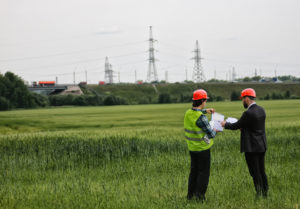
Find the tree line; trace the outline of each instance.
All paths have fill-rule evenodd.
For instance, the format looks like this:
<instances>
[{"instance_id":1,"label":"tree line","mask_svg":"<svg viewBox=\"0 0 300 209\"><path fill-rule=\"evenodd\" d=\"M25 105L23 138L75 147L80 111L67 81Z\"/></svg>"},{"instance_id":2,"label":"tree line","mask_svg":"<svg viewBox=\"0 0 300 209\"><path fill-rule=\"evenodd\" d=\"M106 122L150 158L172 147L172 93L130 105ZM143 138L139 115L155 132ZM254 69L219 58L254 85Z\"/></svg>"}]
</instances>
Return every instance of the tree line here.
<instances>
[{"instance_id":1,"label":"tree line","mask_svg":"<svg viewBox=\"0 0 300 209\"><path fill-rule=\"evenodd\" d=\"M30 92L22 79L11 72L6 72L3 76L0 72L0 110L7 110L19 108L33 108L51 106L62 106L66 105L83 106L100 106L117 105L140 104L153 104L176 103L182 103L191 102L192 94L192 90L188 88L179 90L175 89L177 94L172 93L173 89L166 89L157 94L153 97L145 91L141 96L134 97L131 101L129 96L117 96L111 93L107 94L100 94L96 90L89 89L85 86L80 86L84 93L83 95L54 95L46 96ZM268 94L259 99L267 100L274 99L299 99L299 97L292 95L288 89L287 91L280 93L274 93ZM207 90L211 101L222 101L230 99L231 101L239 100L240 92L236 91L232 91L230 98L226 98L223 96L213 94ZM130 91L129 88L127 92L125 93L133 96L139 93L136 91Z\"/></svg>"}]
</instances>

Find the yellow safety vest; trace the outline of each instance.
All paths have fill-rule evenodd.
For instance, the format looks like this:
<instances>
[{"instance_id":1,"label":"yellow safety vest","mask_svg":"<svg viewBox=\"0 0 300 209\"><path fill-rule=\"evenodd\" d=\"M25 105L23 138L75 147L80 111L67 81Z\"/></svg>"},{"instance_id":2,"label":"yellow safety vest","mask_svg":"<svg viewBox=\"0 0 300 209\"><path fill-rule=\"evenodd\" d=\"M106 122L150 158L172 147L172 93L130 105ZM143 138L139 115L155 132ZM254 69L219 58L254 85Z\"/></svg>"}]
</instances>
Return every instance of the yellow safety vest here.
<instances>
[{"instance_id":1,"label":"yellow safety vest","mask_svg":"<svg viewBox=\"0 0 300 209\"><path fill-rule=\"evenodd\" d=\"M187 142L188 148L191 151L201 151L209 149L213 144L213 139L210 139L210 143L208 144L204 141L205 133L203 130L196 125L196 122L203 113L200 111L190 109L186 111L184 119L184 125L185 137Z\"/></svg>"}]
</instances>

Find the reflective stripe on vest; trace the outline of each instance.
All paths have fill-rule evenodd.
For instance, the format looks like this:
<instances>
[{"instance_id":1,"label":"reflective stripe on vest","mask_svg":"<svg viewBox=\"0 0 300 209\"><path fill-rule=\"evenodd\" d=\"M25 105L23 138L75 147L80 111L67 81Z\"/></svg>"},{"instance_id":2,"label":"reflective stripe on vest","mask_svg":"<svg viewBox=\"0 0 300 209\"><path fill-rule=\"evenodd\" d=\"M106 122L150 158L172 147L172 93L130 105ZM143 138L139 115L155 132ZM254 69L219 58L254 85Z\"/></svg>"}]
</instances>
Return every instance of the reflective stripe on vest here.
<instances>
[{"instance_id":1,"label":"reflective stripe on vest","mask_svg":"<svg viewBox=\"0 0 300 209\"><path fill-rule=\"evenodd\" d=\"M186 129L184 129L186 133L187 132L193 134L201 134L204 132L202 131L194 131Z\"/></svg>"},{"instance_id":2,"label":"reflective stripe on vest","mask_svg":"<svg viewBox=\"0 0 300 209\"><path fill-rule=\"evenodd\" d=\"M185 136L186 139L192 141L201 141L205 139L203 138L193 138Z\"/></svg>"}]
</instances>

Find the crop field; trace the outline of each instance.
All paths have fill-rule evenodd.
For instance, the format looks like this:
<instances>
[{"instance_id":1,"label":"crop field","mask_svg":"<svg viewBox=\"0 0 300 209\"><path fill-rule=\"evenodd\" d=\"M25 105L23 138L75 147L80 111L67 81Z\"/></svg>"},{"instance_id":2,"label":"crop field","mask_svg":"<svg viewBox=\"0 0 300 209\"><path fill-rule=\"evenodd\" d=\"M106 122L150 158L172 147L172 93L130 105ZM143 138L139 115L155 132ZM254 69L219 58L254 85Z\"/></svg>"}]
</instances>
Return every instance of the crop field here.
<instances>
[{"instance_id":1,"label":"crop field","mask_svg":"<svg viewBox=\"0 0 300 209\"><path fill-rule=\"evenodd\" d=\"M280 209L285 208L299 208L300 201L300 100L257 101L257 103L265 108L267 116L266 126L268 145L266 156L266 168L270 189L268 199L256 199L254 187L245 162L244 155L240 153L239 131L225 131L217 134L214 145L211 149L212 159L210 180L206 196L207 200L204 204L186 199L190 161L183 131L183 117L190 104L140 105L132 106L68 107L0 112L0 208L109 208L221 208L241 208L245 209L262 208ZM238 102L224 102L208 103L206 107L214 107L216 111L228 116L239 118L244 110L240 101Z\"/></svg>"}]
</instances>

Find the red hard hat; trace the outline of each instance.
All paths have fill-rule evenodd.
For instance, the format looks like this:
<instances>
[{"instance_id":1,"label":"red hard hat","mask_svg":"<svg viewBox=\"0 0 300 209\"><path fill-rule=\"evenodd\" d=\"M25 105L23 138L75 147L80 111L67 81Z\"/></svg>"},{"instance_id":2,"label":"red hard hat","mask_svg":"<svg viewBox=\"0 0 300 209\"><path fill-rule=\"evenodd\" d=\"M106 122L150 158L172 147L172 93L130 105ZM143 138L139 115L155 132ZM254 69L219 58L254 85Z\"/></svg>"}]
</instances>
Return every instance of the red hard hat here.
<instances>
[{"instance_id":1,"label":"red hard hat","mask_svg":"<svg viewBox=\"0 0 300 209\"><path fill-rule=\"evenodd\" d=\"M202 89L199 89L193 92L193 100L208 99L210 98L207 96L207 92L206 91Z\"/></svg>"},{"instance_id":2,"label":"red hard hat","mask_svg":"<svg viewBox=\"0 0 300 209\"><path fill-rule=\"evenodd\" d=\"M255 98L256 97L256 93L254 89L250 88L246 88L248 89L244 89L241 93L240 99L241 97L241 99L246 96L250 96Z\"/></svg>"}]
</instances>

